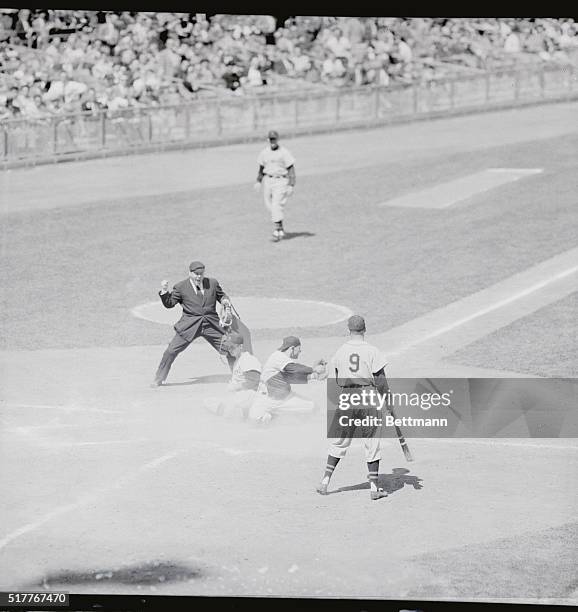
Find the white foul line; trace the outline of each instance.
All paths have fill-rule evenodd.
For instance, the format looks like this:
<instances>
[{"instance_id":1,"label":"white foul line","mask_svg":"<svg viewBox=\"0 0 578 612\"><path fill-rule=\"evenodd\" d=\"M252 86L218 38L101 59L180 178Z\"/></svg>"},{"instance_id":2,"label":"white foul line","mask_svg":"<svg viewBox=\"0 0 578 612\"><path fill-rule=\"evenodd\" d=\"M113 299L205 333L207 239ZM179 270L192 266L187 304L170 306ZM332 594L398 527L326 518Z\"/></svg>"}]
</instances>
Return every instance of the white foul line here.
<instances>
[{"instance_id":1,"label":"white foul line","mask_svg":"<svg viewBox=\"0 0 578 612\"><path fill-rule=\"evenodd\" d=\"M77 447L82 447L97 446L113 444L126 444L148 442L150 438L124 439L105 440L99 441L73 442L64 442L56 441L40 434L36 430L44 428L41 426L31 427L13 427L5 430L6 433L19 435L27 439L32 443L40 447L54 449ZM51 426L54 428L59 426ZM72 426L76 428L80 426Z\"/></svg>"},{"instance_id":2,"label":"white foul line","mask_svg":"<svg viewBox=\"0 0 578 612\"><path fill-rule=\"evenodd\" d=\"M55 443L54 446L58 448L71 447L94 446L106 445L111 444L128 444L140 442L147 442L151 440L147 438L139 438L137 439L127 439L102 441L84 442L62 443Z\"/></svg>"},{"instance_id":3,"label":"white foul line","mask_svg":"<svg viewBox=\"0 0 578 612\"><path fill-rule=\"evenodd\" d=\"M119 488L128 482L136 478L141 474L148 470L153 469L165 462L177 456L180 452L173 452L162 456L147 463L142 466L132 474L121 479L111 486L101 488L91 492L73 503L58 507L39 519L21 527L4 537L0 542L0 551L13 541L21 536L36 530L54 518L61 516L99 499L99 497L114 490Z\"/></svg>"},{"instance_id":4,"label":"white foul line","mask_svg":"<svg viewBox=\"0 0 578 612\"><path fill-rule=\"evenodd\" d=\"M472 320L480 317L520 299L556 281L571 275L572 274L578 272L578 266L574 266L547 279L539 282L523 290L475 312L423 336L418 340L412 343L411 346L415 346L433 338L443 334Z\"/></svg>"},{"instance_id":5,"label":"white foul line","mask_svg":"<svg viewBox=\"0 0 578 612\"><path fill-rule=\"evenodd\" d=\"M41 425L30 425L8 428L4 430L7 433L23 433L24 430L64 429L80 429L87 430L87 424L51 422ZM98 426L104 426L113 425L115 426L138 423L143 423L146 421L133 419L135 420L98 421Z\"/></svg>"},{"instance_id":6,"label":"white foul line","mask_svg":"<svg viewBox=\"0 0 578 612\"><path fill-rule=\"evenodd\" d=\"M73 406L55 405L33 404L6 403L0 407L1 409L20 409L24 408L37 409L48 409L61 410L67 412L85 412L109 414L126 414L121 410L114 410L91 408L78 408Z\"/></svg>"},{"instance_id":7,"label":"white foul line","mask_svg":"<svg viewBox=\"0 0 578 612\"><path fill-rule=\"evenodd\" d=\"M70 410L72 409L61 405L56 405L34 404L21 404L7 403L1 406L2 408L15 409L27 408L40 409L53 409Z\"/></svg>"},{"instance_id":8,"label":"white foul line","mask_svg":"<svg viewBox=\"0 0 578 612\"><path fill-rule=\"evenodd\" d=\"M574 451L578 451L578 443L574 445L525 442L513 441L511 439L497 438L488 439L470 438L439 438L433 439L427 438L414 438L417 440L434 443L448 443L452 444L459 443L471 444L488 445L496 447L508 447L512 446L524 448L537 448L555 450ZM411 436L408 440L412 440Z\"/></svg>"},{"instance_id":9,"label":"white foul line","mask_svg":"<svg viewBox=\"0 0 578 612\"><path fill-rule=\"evenodd\" d=\"M555 444L534 442L516 441L514 439L500 438L490 438L486 439L476 438L414 438L410 437L406 439L409 445L414 444L418 446L424 443L429 443L437 445L441 443L452 444L479 445L492 446L495 448L503 448L515 447L533 449L542 449L578 452L578 444ZM361 452L363 445L361 439L356 439L352 442L351 449L357 449ZM396 439L385 438L381 440L382 445L387 440L394 446L398 447Z\"/></svg>"},{"instance_id":10,"label":"white foul line","mask_svg":"<svg viewBox=\"0 0 578 612\"><path fill-rule=\"evenodd\" d=\"M453 302L375 336L374 341L390 346L390 355L403 353L445 334L478 319L483 318L478 332L482 331L486 334L535 310L567 295L578 288L578 279L573 278L578 271L578 267L575 263L578 257L578 248L574 248L551 258L482 290ZM507 313L510 305L521 301L520 309L526 314L484 324L483 317L492 313ZM457 350L460 341L462 346L471 343L474 339L471 333L465 333L462 338L453 340L453 350ZM525 306L529 300L534 304L530 311Z\"/></svg>"}]
</instances>

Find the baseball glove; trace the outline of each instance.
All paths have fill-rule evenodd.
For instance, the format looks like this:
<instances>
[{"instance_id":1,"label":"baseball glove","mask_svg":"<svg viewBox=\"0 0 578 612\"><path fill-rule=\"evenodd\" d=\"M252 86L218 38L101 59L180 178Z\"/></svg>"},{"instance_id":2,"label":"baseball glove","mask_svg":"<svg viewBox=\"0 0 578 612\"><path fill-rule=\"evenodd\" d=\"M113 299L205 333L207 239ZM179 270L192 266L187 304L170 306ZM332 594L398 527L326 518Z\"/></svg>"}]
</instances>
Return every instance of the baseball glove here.
<instances>
[{"instance_id":1,"label":"baseball glove","mask_svg":"<svg viewBox=\"0 0 578 612\"><path fill-rule=\"evenodd\" d=\"M233 314L231 304L227 304L223 306L219 319L220 326L225 329L230 328L233 322Z\"/></svg>"},{"instance_id":2,"label":"baseball glove","mask_svg":"<svg viewBox=\"0 0 578 612\"><path fill-rule=\"evenodd\" d=\"M319 359L314 363L313 368L315 375L316 380L324 380L328 377L328 373L327 362L325 359Z\"/></svg>"}]
</instances>

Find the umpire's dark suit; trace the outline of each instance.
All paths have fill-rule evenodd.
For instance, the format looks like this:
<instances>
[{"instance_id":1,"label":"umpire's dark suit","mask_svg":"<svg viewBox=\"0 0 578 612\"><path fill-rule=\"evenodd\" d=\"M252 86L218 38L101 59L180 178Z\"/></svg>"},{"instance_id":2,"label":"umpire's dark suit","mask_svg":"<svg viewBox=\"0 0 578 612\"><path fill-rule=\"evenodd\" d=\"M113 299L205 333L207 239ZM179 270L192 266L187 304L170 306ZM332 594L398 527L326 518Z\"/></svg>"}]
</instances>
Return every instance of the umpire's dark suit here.
<instances>
[{"instance_id":1,"label":"umpire's dark suit","mask_svg":"<svg viewBox=\"0 0 578 612\"><path fill-rule=\"evenodd\" d=\"M169 344L163 355L155 376L155 383L159 384L165 381L175 358L181 352L197 337L203 337L218 351L220 351L220 344L224 331L220 326L219 319L216 309L216 303L227 297L216 279L206 277L202 279L204 294L195 292L190 279L183 280L175 285L172 291L164 294L159 294L165 308L172 308L177 304L181 304L183 309L182 317L174 326L176 334ZM235 360L229 353L225 351L231 369Z\"/></svg>"}]
</instances>

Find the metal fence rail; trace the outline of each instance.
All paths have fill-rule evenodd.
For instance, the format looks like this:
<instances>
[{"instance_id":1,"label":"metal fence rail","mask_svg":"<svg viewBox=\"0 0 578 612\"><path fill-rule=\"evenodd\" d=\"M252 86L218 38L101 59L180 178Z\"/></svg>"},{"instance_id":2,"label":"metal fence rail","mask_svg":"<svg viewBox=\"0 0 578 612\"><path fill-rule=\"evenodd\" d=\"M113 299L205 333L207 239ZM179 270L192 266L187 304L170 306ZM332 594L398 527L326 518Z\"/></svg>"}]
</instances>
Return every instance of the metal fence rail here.
<instances>
[{"instance_id":1,"label":"metal fence rail","mask_svg":"<svg viewBox=\"0 0 578 612\"><path fill-rule=\"evenodd\" d=\"M358 125L379 125L384 123L470 110L481 110L551 100L573 99L578 97L577 68L573 65L555 67L509 70L433 82L423 85L387 87L366 87L328 91L207 99L177 106L58 116L32 120L8 120L0 123L0 163L5 168L26 164L48 163L66 159L101 156L179 146L186 147L249 139L274 126L287 134L345 128Z\"/></svg>"}]
</instances>

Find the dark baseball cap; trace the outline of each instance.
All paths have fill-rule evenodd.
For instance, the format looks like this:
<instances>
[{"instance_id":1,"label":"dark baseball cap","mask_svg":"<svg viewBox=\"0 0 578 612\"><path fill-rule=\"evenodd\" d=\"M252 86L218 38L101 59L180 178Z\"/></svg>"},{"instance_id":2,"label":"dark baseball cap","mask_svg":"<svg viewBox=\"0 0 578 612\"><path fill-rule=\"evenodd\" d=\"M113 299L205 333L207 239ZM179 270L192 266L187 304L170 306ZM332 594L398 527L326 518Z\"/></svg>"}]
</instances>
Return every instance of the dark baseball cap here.
<instances>
[{"instance_id":1,"label":"dark baseball cap","mask_svg":"<svg viewBox=\"0 0 578 612\"><path fill-rule=\"evenodd\" d=\"M363 317L359 315L352 315L348 320L348 328L350 331L361 332L365 331L366 329L365 321Z\"/></svg>"},{"instance_id":2,"label":"dark baseball cap","mask_svg":"<svg viewBox=\"0 0 578 612\"><path fill-rule=\"evenodd\" d=\"M203 269L206 267L205 266L202 262L198 261L194 261L190 263L189 269L190 271L194 271L198 269Z\"/></svg>"},{"instance_id":3,"label":"dark baseball cap","mask_svg":"<svg viewBox=\"0 0 578 612\"><path fill-rule=\"evenodd\" d=\"M277 131L275 130L270 130L268 133L268 139L271 140L275 140L279 139L279 135Z\"/></svg>"},{"instance_id":4,"label":"dark baseball cap","mask_svg":"<svg viewBox=\"0 0 578 612\"><path fill-rule=\"evenodd\" d=\"M284 351L291 347L297 347L301 345L300 339L298 337L294 336L288 336L283 339L283 344L279 347L278 351Z\"/></svg>"}]
</instances>

